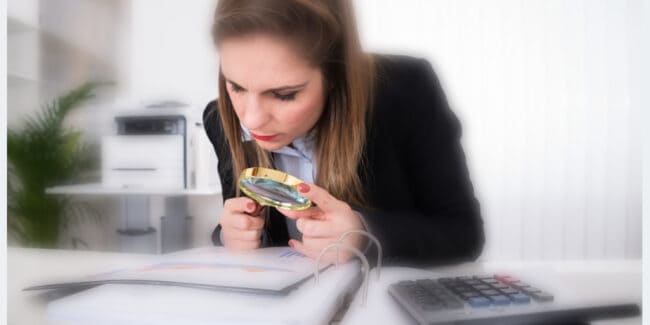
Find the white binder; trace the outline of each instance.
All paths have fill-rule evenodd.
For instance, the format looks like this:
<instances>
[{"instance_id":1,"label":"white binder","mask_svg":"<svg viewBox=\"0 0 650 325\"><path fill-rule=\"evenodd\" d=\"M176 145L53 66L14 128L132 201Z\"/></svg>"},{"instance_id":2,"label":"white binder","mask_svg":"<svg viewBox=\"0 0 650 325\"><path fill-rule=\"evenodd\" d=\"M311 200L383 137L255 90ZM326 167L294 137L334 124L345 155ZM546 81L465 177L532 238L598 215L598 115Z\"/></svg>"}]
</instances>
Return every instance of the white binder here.
<instances>
[{"instance_id":1,"label":"white binder","mask_svg":"<svg viewBox=\"0 0 650 325\"><path fill-rule=\"evenodd\" d=\"M130 324L321 324L328 324L344 302L344 298L359 285L359 262L355 261L323 272L317 285L314 281L308 281L286 296L263 295L204 290L181 287L169 287L149 285L103 285L50 303L47 308L47 317L50 324L63 325L109 324L113 325Z\"/></svg>"},{"instance_id":2,"label":"white binder","mask_svg":"<svg viewBox=\"0 0 650 325\"><path fill-rule=\"evenodd\" d=\"M98 324L279 324L328 324L350 299L361 285L361 295L367 295L369 265L364 255L356 249L342 244L342 240L349 234L344 234L337 242L325 248L315 263L313 279L305 282L285 295L272 295L257 293L207 290L185 287L138 284L113 284L103 285L51 302L46 310L49 324L65 325ZM360 259L343 264L337 264L323 271L320 261L321 257L330 249L346 249L355 252ZM368 237L377 244L376 238L365 232L357 232ZM381 255L381 246L377 248Z\"/></svg>"}]
</instances>

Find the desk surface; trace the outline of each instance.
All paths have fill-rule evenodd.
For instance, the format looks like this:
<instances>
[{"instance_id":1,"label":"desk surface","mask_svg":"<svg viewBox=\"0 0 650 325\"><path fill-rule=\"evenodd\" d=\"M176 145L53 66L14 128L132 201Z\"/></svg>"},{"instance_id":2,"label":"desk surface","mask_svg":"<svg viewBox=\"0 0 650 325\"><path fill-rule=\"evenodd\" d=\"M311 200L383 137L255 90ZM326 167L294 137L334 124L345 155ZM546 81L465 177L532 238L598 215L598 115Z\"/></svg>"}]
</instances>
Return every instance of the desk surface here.
<instances>
[{"instance_id":1,"label":"desk surface","mask_svg":"<svg viewBox=\"0 0 650 325\"><path fill-rule=\"evenodd\" d=\"M82 276L113 268L116 264L125 265L142 263L154 257L153 255L61 250L32 249L8 247L8 324L46 324L45 313L46 303L38 293L22 292L23 288L35 284L53 280L59 277ZM548 269L579 277L583 275L586 282L591 274L624 274L629 282L626 290L631 297L641 297L641 276L642 266L640 260L622 260L620 261L563 261L525 262L486 262L472 263L452 268L436 268L431 270L443 272L460 270L469 273L488 270L512 270L512 272L534 268L540 270ZM593 324L641 324L641 317L632 319L618 320L611 322L599 322Z\"/></svg>"}]
</instances>

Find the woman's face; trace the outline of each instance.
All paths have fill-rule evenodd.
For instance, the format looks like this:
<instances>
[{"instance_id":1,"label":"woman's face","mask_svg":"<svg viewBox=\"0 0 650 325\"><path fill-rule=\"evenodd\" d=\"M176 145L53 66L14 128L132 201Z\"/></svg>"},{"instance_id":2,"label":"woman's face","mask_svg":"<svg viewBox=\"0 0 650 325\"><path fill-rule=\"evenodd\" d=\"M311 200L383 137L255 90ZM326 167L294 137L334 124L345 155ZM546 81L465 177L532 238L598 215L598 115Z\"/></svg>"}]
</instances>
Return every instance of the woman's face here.
<instances>
[{"instance_id":1,"label":"woman's face","mask_svg":"<svg viewBox=\"0 0 650 325\"><path fill-rule=\"evenodd\" d=\"M291 143L297 138L304 135L313 128L322 113L325 101L323 76L320 68L311 66L305 59L301 57L290 43L275 37L264 35L254 35L243 37L235 37L223 40L219 45L222 74L225 78L227 91L239 120L249 131L259 146L268 151L276 150Z\"/></svg>"}]
</instances>

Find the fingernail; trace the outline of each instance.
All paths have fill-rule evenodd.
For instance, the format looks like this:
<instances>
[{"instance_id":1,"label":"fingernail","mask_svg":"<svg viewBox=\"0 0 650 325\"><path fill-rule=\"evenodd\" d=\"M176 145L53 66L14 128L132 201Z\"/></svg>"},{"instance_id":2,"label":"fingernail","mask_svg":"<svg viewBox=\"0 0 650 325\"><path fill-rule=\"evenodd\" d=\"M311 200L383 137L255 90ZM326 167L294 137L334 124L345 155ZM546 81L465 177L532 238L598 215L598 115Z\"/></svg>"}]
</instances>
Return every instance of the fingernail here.
<instances>
[{"instance_id":1,"label":"fingernail","mask_svg":"<svg viewBox=\"0 0 650 325\"><path fill-rule=\"evenodd\" d=\"M304 193L309 192L310 188L309 185L308 185L304 183L301 183L297 185L298 190L302 193Z\"/></svg>"},{"instance_id":2,"label":"fingernail","mask_svg":"<svg viewBox=\"0 0 650 325\"><path fill-rule=\"evenodd\" d=\"M255 204L253 202L249 202L248 204L247 202L246 208L247 206L247 210L254 210L255 208Z\"/></svg>"}]
</instances>

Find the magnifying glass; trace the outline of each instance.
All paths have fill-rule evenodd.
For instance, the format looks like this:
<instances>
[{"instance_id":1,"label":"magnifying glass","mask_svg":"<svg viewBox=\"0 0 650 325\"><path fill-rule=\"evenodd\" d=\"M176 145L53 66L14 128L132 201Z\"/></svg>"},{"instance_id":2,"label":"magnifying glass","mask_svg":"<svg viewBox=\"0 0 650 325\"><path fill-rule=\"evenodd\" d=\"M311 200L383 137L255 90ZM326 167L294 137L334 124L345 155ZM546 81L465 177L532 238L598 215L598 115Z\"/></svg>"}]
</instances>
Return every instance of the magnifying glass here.
<instances>
[{"instance_id":1,"label":"magnifying glass","mask_svg":"<svg viewBox=\"0 0 650 325\"><path fill-rule=\"evenodd\" d=\"M311 207L311 201L300 194L296 187L299 184L304 182L298 178L278 170L260 167L253 167L242 170L238 182L238 186L242 192L262 205L293 210L303 210Z\"/></svg>"}]
</instances>

